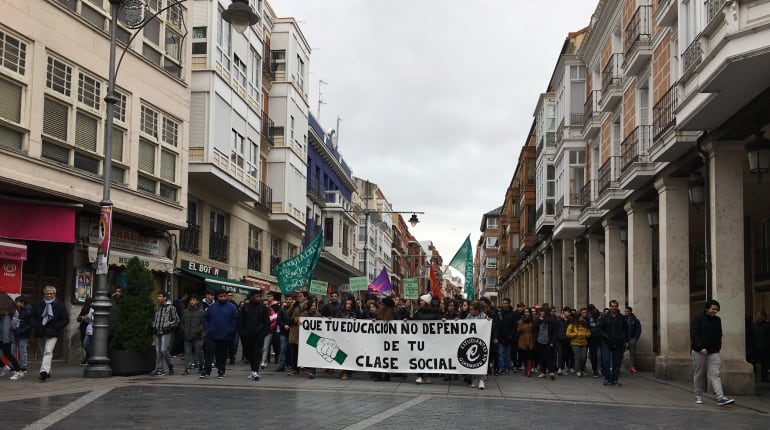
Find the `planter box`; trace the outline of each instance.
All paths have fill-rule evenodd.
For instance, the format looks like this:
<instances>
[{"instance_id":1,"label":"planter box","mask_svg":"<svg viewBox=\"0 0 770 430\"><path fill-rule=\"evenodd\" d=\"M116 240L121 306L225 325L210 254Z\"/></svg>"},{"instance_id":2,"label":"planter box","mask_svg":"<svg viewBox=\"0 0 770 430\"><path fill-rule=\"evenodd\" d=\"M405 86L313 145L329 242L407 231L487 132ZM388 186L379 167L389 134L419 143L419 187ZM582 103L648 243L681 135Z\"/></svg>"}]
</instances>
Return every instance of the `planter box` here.
<instances>
[{"instance_id":1,"label":"planter box","mask_svg":"<svg viewBox=\"0 0 770 430\"><path fill-rule=\"evenodd\" d=\"M114 376L132 376L144 374L148 374L155 369L155 361L156 355L154 349L142 352L131 350L123 350L111 349L109 352L112 372Z\"/></svg>"}]
</instances>

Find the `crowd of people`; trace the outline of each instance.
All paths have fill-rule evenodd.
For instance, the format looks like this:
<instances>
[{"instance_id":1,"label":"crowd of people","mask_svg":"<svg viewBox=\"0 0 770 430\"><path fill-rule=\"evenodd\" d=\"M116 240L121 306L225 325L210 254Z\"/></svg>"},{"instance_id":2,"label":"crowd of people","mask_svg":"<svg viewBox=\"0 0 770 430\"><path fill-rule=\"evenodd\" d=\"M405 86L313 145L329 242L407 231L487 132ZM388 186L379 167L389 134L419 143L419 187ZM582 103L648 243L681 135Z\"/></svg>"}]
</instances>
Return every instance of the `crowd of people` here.
<instances>
[{"instance_id":1,"label":"crowd of people","mask_svg":"<svg viewBox=\"0 0 770 430\"><path fill-rule=\"evenodd\" d=\"M389 320L440 320L487 319L492 322L490 345L494 355L489 361L489 374L504 375L515 373L554 380L559 376L573 375L578 378L590 375L601 380L603 385L620 386L621 365L625 352L629 352L628 371L636 374L636 344L642 334L642 325L629 305L621 313L618 301L613 300L601 312L594 304L577 310L567 306L558 309L546 303L529 307L520 302L513 308L510 299L504 298L498 308L486 296L472 302L461 298L443 299L425 293L416 301L402 300L399 296L359 299L349 293L342 297L339 292L331 292L326 303L302 290L285 296L279 302L277 293L254 290L240 303L234 302L232 291L207 291L203 299L193 294L171 301L168 292L157 293L158 304L151 325L155 335L156 367L151 374L157 376L174 375L173 356L183 358L185 365L184 376L197 371L200 378L209 379L215 367L219 378L225 378L227 364L234 365L239 344L242 352L241 360L251 366L250 379L259 380L261 370L272 364L276 370L294 376L304 373L308 378L315 379L316 369L298 367L298 350L300 319L306 317ZM32 335L38 340L42 357L40 379L44 381L51 377L52 352L69 318L65 305L57 299L55 287L45 287L43 298L31 305L23 295L13 299L5 293L0 294L0 349L5 364L0 370L3 376L10 372L12 381L23 378L27 372L27 344ZM706 375L710 377L719 406L735 402L724 395L719 374L722 333L718 302L709 299L702 314L693 320L690 333L693 364L695 403L702 403ZM761 311L752 327L763 382L767 380L770 361L770 324L765 313ZM91 352L90 341L93 331L93 309L87 300L77 318L81 330L81 341L87 358ZM464 377L473 388L484 389L486 377ZM368 376L379 381L389 381L392 374L372 371ZM420 384L431 383L435 374L418 374L415 383ZM338 374L343 381L353 376L353 372L345 369ZM444 381L459 379L459 375L444 375ZM324 369L325 373L334 374L334 369Z\"/></svg>"}]
</instances>

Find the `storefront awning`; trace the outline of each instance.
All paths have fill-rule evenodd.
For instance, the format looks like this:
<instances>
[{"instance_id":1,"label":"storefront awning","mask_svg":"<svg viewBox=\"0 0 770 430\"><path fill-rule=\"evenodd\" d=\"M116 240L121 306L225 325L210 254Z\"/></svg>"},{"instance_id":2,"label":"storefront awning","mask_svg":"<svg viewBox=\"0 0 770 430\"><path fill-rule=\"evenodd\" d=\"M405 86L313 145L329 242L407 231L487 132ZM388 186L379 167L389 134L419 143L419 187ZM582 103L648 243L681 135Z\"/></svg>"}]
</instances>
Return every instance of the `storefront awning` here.
<instances>
[{"instance_id":1,"label":"storefront awning","mask_svg":"<svg viewBox=\"0 0 770 430\"><path fill-rule=\"evenodd\" d=\"M131 258L136 256L145 267L150 270L170 273L174 273L174 263L171 259L140 253L134 253L115 250L111 249L109 253L109 264L112 265L125 266ZM89 247L88 250L89 261L94 262L98 251L96 247Z\"/></svg>"},{"instance_id":2,"label":"storefront awning","mask_svg":"<svg viewBox=\"0 0 770 430\"><path fill-rule=\"evenodd\" d=\"M27 246L24 244L13 242L7 241L0 239L0 258L4 259L15 260L27 260Z\"/></svg>"},{"instance_id":3,"label":"storefront awning","mask_svg":"<svg viewBox=\"0 0 770 430\"><path fill-rule=\"evenodd\" d=\"M215 276L200 272L187 270L181 267L181 272L183 273L203 280L207 288L218 290L222 290L240 294L248 294L252 291L260 289L236 280Z\"/></svg>"}]
</instances>

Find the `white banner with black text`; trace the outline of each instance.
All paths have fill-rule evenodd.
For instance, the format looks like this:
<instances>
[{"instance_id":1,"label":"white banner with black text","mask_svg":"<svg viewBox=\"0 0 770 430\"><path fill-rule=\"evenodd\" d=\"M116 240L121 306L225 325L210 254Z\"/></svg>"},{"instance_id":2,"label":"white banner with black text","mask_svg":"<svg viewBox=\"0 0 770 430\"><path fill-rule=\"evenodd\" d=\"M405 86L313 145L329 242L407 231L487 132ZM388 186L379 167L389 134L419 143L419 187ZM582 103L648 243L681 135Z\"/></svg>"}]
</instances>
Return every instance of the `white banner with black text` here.
<instances>
[{"instance_id":1,"label":"white banner with black text","mask_svg":"<svg viewBox=\"0 0 770 430\"><path fill-rule=\"evenodd\" d=\"M490 344L492 322L487 320L384 321L325 318L301 318L299 336L298 363L300 367L359 371L404 373L473 374L481 375L486 374L492 348Z\"/></svg>"}]
</instances>

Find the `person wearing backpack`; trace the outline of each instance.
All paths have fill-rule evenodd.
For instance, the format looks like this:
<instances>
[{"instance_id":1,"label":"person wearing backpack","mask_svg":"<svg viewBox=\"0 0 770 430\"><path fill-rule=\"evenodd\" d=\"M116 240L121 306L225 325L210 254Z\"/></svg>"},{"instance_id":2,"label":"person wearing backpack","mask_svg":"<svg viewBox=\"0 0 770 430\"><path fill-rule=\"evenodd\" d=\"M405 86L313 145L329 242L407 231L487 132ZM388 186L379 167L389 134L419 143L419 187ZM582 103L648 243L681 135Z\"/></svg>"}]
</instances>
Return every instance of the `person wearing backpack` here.
<instances>
[{"instance_id":1,"label":"person wearing backpack","mask_svg":"<svg viewBox=\"0 0 770 430\"><path fill-rule=\"evenodd\" d=\"M157 296L159 303L156 309L152 326L156 334L156 369L150 374L153 376L161 376L166 375L164 368L164 360L168 367L168 375L174 375L174 368L171 359L169 349L173 340L173 331L179 324L180 320L175 307L168 299L168 293L161 291Z\"/></svg>"}]
</instances>

